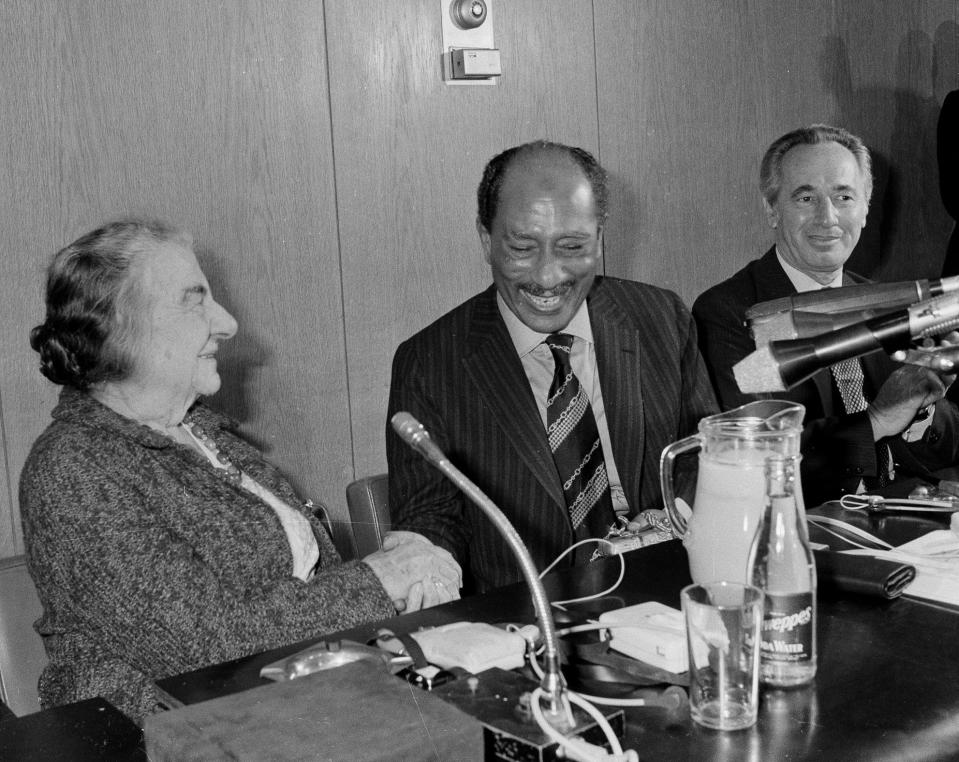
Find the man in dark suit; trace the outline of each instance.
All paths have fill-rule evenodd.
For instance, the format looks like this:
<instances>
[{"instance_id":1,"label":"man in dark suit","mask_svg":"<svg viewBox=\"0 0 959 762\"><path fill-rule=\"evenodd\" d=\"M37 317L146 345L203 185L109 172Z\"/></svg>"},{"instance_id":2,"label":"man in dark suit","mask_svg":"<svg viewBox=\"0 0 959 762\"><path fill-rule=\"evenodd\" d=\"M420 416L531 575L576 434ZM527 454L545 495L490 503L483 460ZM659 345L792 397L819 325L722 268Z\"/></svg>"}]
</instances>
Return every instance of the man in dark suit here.
<instances>
[{"instance_id":1,"label":"man in dark suit","mask_svg":"<svg viewBox=\"0 0 959 762\"><path fill-rule=\"evenodd\" d=\"M399 346L394 359L388 415L407 410L419 419L446 455L506 513L541 569L576 539L604 534L617 515L629 518L644 509L662 509L658 472L660 451L669 443L693 432L701 418L718 410L698 348L692 317L675 294L649 285L599 276L608 196L606 174L587 151L558 144L539 142L511 148L489 161L479 188L477 228L494 283ZM393 526L418 532L451 551L472 576L473 590L479 591L522 579L521 570L491 521L443 476L386 427ZM557 424L553 409L572 384L577 396L567 412L576 416L576 432L588 421L592 446L569 478L560 479L563 422ZM590 474L581 491L569 487L584 469ZM576 515L576 506L586 498L591 505L584 518ZM563 355L568 355L571 370L563 370Z\"/></svg>"},{"instance_id":2,"label":"man in dark suit","mask_svg":"<svg viewBox=\"0 0 959 762\"><path fill-rule=\"evenodd\" d=\"M760 182L767 219L775 234L775 244L765 255L699 296L693 307L701 347L722 408L730 409L757 397L740 393L731 368L756 348L745 320L746 310L755 304L804 291L866 282L864 278L843 269L865 225L872 186L870 155L862 140L842 129L821 124L788 133L770 145L762 162ZM823 370L786 392L769 395L802 403L807 408L802 445L802 480L806 501L813 505L847 492L878 487L898 474L920 474L956 463L958 443L956 407L941 398L952 379L914 365L895 365L882 351L861 357L863 409L849 413L832 369Z\"/></svg>"}]
</instances>

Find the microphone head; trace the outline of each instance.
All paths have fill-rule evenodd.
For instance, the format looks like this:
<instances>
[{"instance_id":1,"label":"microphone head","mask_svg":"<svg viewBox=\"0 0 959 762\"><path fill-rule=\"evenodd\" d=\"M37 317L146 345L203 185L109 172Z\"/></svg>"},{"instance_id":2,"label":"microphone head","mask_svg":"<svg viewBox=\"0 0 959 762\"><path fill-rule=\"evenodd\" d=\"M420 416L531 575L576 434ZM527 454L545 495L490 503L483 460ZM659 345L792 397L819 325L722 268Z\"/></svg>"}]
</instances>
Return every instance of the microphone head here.
<instances>
[{"instance_id":1,"label":"microphone head","mask_svg":"<svg viewBox=\"0 0 959 762\"><path fill-rule=\"evenodd\" d=\"M762 347L775 340L792 339L797 337L797 333L793 311L785 311L767 315L758 315L752 318L748 318L750 327L756 347Z\"/></svg>"},{"instance_id":2,"label":"microphone head","mask_svg":"<svg viewBox=\"0 0 959 762\"><path fill-rule=\"evenodd\" d=\"M959 276L949 276L943 278L939 281L940 287L943 293L946 293L959 290Z\"/></svg>"},{"instance_id":3,"label":"microphone head","mask_svg":"<svg viewBox=\"0 0 959 762\"><path fill-rule=\"evenodd\" d=\"M422 435L426 433L422 424L408 412L404 411L399 411L392 416L391 420L391 424L396 433L407 443L413 445L416 443L417 435Z\"/></svg>"},{"instance_id":4,"label":"microphone head","mask_svg":"<svg viewBox=\"0 0 959 762\"><path fill-rule=\"evenodd\" d=\"M744 358L733 366L733 373L738 386L741 392L747 394L785 391L786 389L779 371L779 366L768 344L763 346Z\"/></svg>"}]
</instances>

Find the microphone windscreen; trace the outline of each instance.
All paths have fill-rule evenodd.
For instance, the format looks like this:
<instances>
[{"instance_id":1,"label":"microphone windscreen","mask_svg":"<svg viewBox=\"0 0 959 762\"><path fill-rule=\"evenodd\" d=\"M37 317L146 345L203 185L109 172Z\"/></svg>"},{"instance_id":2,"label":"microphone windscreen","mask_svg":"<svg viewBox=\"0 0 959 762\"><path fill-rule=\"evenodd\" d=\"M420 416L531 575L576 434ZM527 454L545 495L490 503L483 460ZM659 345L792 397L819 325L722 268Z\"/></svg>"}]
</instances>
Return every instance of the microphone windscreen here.
<instances>
[{"instance_id":1,"label":"microphone windscreen","mask_svg":"<svg viewBox=\"0 0 959 762\"><path fill-rule=\"evenodd\" d=\"M769 392L778 392L787 390L779 371L779 366L770 348L767 344L744 358L733 366L733 373L740 391L747 394Z\"/></svg>"}]
</instances>

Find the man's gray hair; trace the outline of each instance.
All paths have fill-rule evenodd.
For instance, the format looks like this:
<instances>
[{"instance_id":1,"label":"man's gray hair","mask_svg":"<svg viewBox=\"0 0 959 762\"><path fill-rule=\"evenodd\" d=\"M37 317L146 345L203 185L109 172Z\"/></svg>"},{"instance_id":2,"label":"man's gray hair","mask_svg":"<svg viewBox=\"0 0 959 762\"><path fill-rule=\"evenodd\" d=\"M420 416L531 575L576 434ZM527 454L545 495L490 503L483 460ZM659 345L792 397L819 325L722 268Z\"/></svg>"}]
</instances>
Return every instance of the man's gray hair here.
<instances>
[{"instance_id":1,"label":"man's gray hair","mask_svg":"<svg viewBox=\"0 0 959 762\"><path fill-rule=\"evenodd\" d=\"M777 201L782 183L782 166L785 155L793 148L800 145L811 145L834 142L848 149L854 156L864 179L867 204L871 198L873 182L870 153L862 139L842 128L824 124L814 124L788 133L779 138L770 145L763 158L760 170L760 189L766 202L771 205Z\"/></svg>"}]
</instances>

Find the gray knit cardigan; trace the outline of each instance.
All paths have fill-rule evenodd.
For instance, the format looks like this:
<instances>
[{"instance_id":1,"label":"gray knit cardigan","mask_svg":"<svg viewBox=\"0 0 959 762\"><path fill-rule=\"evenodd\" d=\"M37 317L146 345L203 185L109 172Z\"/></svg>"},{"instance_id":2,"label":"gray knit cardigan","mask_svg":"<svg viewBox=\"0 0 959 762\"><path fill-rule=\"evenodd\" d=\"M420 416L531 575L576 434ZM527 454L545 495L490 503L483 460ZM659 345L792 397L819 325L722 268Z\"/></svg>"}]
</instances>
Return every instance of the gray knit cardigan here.
<instances>
[{"instance_id":1,"label":"gray knit cardigan","mask_svg":"<svg viewBox=\"0 0 959 762\"><path fill-rule=\"evenodd\" d=\"M257 498L222 478L204 457L158 433L121 416L76 389L64 388L50 424L34 444L21 475L19 496L29 567L45 611L35 627L43 638L50 661L39 682L41 705L47 707L101 695L138 721L157 708L152 680L395 614L392 603L371 569L360 561L342 563L324 530L297 498L288 482L252 447L227 430L233 423L197 402L189 414L237 466L309 517L321 551L320 569L309 583L291 576L292 558L286 535L274 511Z\"/></svg>"}]
</instances>

